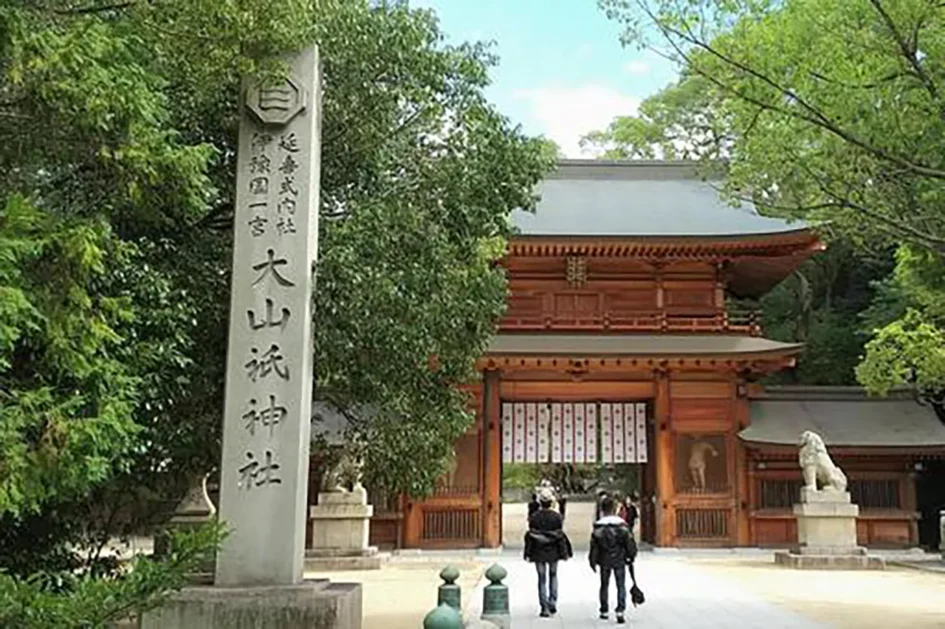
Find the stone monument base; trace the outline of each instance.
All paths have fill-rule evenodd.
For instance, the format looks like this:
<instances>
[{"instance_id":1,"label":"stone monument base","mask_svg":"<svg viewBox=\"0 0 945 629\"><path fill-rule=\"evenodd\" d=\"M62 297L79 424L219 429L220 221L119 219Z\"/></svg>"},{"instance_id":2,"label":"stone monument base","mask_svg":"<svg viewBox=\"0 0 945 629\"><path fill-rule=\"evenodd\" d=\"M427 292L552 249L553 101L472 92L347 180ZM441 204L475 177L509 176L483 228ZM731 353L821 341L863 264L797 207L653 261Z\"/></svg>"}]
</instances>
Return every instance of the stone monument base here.
<instances>
[{"instance_id":1,"label":"stone monument base","mask_svg":"<svg viewBox=\"0 0 945 629\"><path fill-rule=\"evenodd\" d=\"M796 569L835 570L884 570L886 565L884 558L868 555L866 549L862 548L848 549L810 548L799 547L788 551L775 552L775 564Z\"/></svg>"},{"instance_id":2,"label":"stone monument base","mask_svg":"<svg viewBox=\"0 0 945 629\"><path fill-rule=\"evenodd\" d=\"M379 569L383 559L379 556L377 547L370 547L362 550L338 549L325 548L321 549L306 549L304 570L315 572L342 571L372 570Z\"/></svg>"},{"instance_id":3,"label":"stone monument base","mask_svg":"<svg viewBox=\"0 0 945 629\"><path fill-rule=\"evenodd\" d=\"M305 550L305 569L309 571L368 570L381 568L381 559L377 553L377 548L369 546L369 527L374 508L367 504L367 496L364 488L359 486L349 492L325 492L319 494L318 505L310 507L310 516L313 526L312 548Z\"/></svg>"},{"instance_id":4,"label":"stone monument base","mask_svg":"<svg viewBox=\"0 0 945 629\"><path fill-rule=\"evenodd\" d=\"M143 614L138 625L140 629L362 629L362 590L360 584L329 583L326 579L289 586L230 587L189 587L173 595L159 608Z\"/></svg>"},{"instance_id":5,"label":"stone monument base","mask_svg":"<svg viewBox=\"0 0 945 629\"><path fill-rule=\"evenodd\" d=\"M881 558L868 555L866 549L857 545L856 519L859 512L858 506L851 503L850 494L832 489L816 490L804 486L800 494L800 503L794 505L793 511L797 519L798 546L788 552L775 553L775 564L799 569L852 570L883 570L886 562Z\"/></svg>"}]
</instances>

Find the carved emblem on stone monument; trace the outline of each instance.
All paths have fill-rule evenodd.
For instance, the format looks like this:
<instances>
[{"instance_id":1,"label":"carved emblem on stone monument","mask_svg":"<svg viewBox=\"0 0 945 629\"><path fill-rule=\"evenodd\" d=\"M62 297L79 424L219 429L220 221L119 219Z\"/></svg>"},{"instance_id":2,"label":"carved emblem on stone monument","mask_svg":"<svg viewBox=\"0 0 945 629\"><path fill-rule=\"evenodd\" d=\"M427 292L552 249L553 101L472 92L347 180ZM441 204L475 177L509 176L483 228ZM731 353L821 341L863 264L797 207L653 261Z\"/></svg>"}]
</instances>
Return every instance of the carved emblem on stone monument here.
<instances>
[{"instance_id":1,"label":"carved emblem on stone monument","mask_svg":"<svg viewBox=\"0 0 945 629\"><path fill-rule=\"evenodd\" d=\"M246 96L246 106L262 124L280 126L288 124L292 119L306 108L306 91L295 77L290 76L280 83L267 85L255 85L247 89Z\"/></svg>"},{"instance_id":2,"label":"carved emblem on stone monument","mask_svg":"<svg viewBox=\"0 0 945 629\"><path fill-rule=\"evenodd\" d=\"M803 431L800 440L799 462L803 473L804 486L810 490L816 491L821 487L840 492L845 492L847 488L847 478L840 468L835 465L828 453L823 439L817 434L811 431Z\"/></svg>"}]
</instances>

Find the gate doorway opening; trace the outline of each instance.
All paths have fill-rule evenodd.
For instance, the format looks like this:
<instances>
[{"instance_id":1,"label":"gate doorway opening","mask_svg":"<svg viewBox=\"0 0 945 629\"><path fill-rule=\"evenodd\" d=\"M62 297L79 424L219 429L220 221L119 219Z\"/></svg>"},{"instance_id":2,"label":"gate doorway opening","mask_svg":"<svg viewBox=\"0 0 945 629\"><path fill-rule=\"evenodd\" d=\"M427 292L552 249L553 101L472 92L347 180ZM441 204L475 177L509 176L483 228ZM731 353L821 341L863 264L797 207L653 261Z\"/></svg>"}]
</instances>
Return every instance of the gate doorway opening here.
<instances>
[{"instance_id":1,"label":"gate doorway opening","mask_svg":"<svg viewBox=\"0 0 945 629\"><path fill-rule=\"evenodd\" d=\"M656 490L653 444L652 406L649 400L606 401L598 400L560 402L556 401L525 402L502 400L501 405L502 467L502 542L505 547L521 548L527 526L527 505L536 486L544 479L551 481L565 499L565 529L575 547L582 549L587 547L595 516L598 491L604 490L622 497L637 493L640 513L640 540L653 544L656 538L654 509Z\"/></svg>"},{"instance_id":2,"label":"gate doorway opening","mask_svg":"<svg viewBox=\"0 0 945 629\"><path fill-rule=\"evenodd\" d=\"M945 547L941 535L940 515L945 508L945 461L939 460L928 460L921 463L921 468L918 472L916 486L917 508L920 514L918 529L919 544L927 549L935 551Z\"/></svg>"}]
</instances>

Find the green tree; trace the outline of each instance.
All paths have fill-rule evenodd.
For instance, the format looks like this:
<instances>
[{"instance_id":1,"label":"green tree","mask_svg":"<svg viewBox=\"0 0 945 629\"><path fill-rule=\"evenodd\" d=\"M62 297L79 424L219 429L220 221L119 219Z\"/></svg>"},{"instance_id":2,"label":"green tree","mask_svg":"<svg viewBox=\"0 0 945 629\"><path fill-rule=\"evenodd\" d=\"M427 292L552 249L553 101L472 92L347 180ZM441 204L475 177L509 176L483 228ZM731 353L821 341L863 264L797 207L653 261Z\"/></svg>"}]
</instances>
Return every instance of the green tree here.
<instances>
[{"instance_id":1,"label":"green tree","mask_svg":"<svg viewBox=\"0 0 945 629\"><path fill-rule=\"evenodd\" d=\"M700 121L710 121L682 138L692 155L727 158L728 194L751 199L766 211L804 218L851 241L863 251L903 244L910 252L921 252L932 275L942 272L940 256L945 252L945 213L941 212L945 177L942 143L944 75L940 64L945 8L922 0L854 0L838 3L792 0L674 2L670 0L600 0L608 15L624 24L623 42L651 48L683 66L682 82L666 90L661 101L672 103L672 95L700 90L688 99ZM876 392L888 385L917 381L941 387L945 382L917 374L926 368L905 358L923 351L904 326L889 324L867 348L866 367L858 371L859 380ZM621 136L635 147L661 146L679 137L647 109L642 122L632 123L643 130ZM920 308L911 317L938 326L931 314ZM926 349L937 351L934 337L921 336ZM896 355L911 365L903 370L890 360ZM876 377L884 372L898 375L882 384ZM916 284L898 287L900 295L917 288ZM709 141L706 147L691 138Z\"/></svg>"},{"instance_id":2,"label":"green tree","mask_svg":"<svg viewBox=\"0 0 945 629\"><path fill-rule=\"evenodd\" d=\"M71 548L84 547L86 574L101 577L99 555L110 534L140 525L114 516L129 511L146 521L172 506L192 475L212 470L219 458L227 322L239 82L242 76L280 74L277 56L315 39L322 53L324 80L320 253L314 321L317 387L345 406L368 403L382 410L374 422L354 425L353 440L368 457L370 480L388 490L424 494L443 470L453 441L470 423L466 397L455 386L467 382L505 302L504 276L494 263L504 250L511 209L534 207L533 188L555 158L545 142L528 138L495 111L482 95L494 57L482 44L445 45L433 12L411 10L405 2L269 0L234 3L199 0L80 5L66 0L0 0L0 231L0 564L19 577L35 571L82 568Z\"/></svg>"}]
</instances>

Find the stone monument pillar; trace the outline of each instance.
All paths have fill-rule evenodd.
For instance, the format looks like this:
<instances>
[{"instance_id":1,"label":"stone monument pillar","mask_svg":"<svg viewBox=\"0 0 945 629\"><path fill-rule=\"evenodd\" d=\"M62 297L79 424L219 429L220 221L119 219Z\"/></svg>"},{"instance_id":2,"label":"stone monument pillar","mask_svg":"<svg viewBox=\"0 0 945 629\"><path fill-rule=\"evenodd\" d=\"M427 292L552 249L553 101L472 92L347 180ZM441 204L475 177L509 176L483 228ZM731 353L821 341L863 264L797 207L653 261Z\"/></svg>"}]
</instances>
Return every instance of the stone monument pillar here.
<instances>
[{"instance_id":1,"label":"stone monument pillar","mask_svg":"<svg viewBox=\"0 0 945 629\"><path fill-rule=\"evenodd\" d=\"M368 504L367 493L360 480L360 465L347 457L343 457L340 463L326 475L323 491L318 494L318 504L310 507L310 517L313 522L312 548L306 551L305 568L312 571L349 570L367 570L380 568L381 563L376 547L369 546L369 533L370 519L373 515L373 507ZM346 486L346 481L352 484L350 491ZM342 478L346 473L350 478Z\"/></svg>"},{"instance_id":2,"label":"stone monument pillar","mask_svg":"<svg viewBox=\"0 0 945 629\"><path fill-rule=\"evenodd\" d=\"M797 519L798 544L792 551L775 553L775 563L796 568L819 569L882 569L886 566L882 558L868 555L866 549L857 545L856 519L859 514L859 507L852 503L845 475L832 461L820 436L810 431L805 431L801 437L800 462L806 484L801 488L799 503L794 505L793 511Z\"/></svg>"},{"instance_id":3,"label":"stone monument pillar","mask_svg":"<svg viewBox=\"0 0 945 629\"><path fill-rule=\"evenodd\" d=\"M217 556L214 588L188 588L142 619L143 629L221 629L239 625L276 629L361 627L361 586L303 581L303 571L313 370L312 359L312 288L318 240L320 152L320 77L317 50L312 45L288 60L289 76L274 85L245 80L240 100L241 114L238 149L231 307L224 416L219 519L231 530Z\"/></svg>"}]
</instances>

